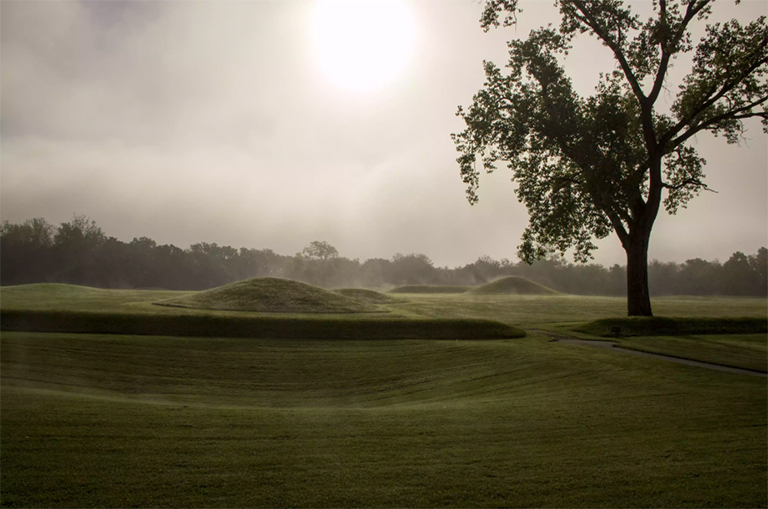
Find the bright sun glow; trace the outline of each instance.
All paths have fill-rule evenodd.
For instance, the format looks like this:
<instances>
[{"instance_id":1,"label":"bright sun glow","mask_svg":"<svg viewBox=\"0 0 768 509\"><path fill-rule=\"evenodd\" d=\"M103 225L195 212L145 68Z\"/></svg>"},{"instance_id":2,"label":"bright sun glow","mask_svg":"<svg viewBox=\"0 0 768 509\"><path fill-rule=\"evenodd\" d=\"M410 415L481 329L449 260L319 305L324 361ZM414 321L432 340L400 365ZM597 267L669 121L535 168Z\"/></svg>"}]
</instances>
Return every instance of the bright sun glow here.
<instances>
[{"instance_id":1,"label":"bright sun glow","mask_svg":"<svg viewBox=\"0 0 768 509\"><path fill-rule=\"evenodd\" d=\"M325 76L336 85L351 91L369 91L392 80L402 71L409 59L413 45L415 33L414 23L410 12L402 0L321 0L316 3L312 18L311 34L317 63Z\"/></svg>"}]
</instances>

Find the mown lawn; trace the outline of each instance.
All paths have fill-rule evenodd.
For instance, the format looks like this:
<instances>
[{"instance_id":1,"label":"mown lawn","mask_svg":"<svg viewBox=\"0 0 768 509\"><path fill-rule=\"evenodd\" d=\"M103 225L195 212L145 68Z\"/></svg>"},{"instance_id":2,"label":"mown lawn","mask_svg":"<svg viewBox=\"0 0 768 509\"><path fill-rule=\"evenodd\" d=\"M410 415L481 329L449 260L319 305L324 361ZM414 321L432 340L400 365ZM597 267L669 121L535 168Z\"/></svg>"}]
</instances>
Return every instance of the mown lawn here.
<instances>
[{"instance_id":1,"label":"mown lawn","mask_svg":"<svg viewBox=\"0 0 768 509\"><path fill-rule=\"evenodd\" d=\"M738 335L714 335L643 337L622 338L619 342L622 347L643 351L668 355L727 366L738 367L763 372L768 372L768 343L766 339L766 334L740 334Z\"/></svg>"},{"instance_id":2,"label":"mown lawn","mask_svg":"<svg viewBox=\"0 0 768 509\"><path fill-rule=\"evenodd\" d=\"M541 336L501 341L308 341L2 333L2 505L31 507L173 506L410 506L753 507L766 505L766 380L622 355L599 349L551 343Z\"/></svg>"},{"instance_id":3,"label":"mown lawn","mask_svg":"<svg viewBox=\"0 0 768 509\"><path fill-rule=\"evenodd\" d=\"M468 298L456 295L405 296L406 302L385 305L395 319L462 318L496 320L526 328L528 337L487 341L427 340L279 339L44 333L3 331L0 340L0 504L4 507L276 507L403 506L518 507L765 507L768 470L768 395L765 378L710 370L588 347L554 342L537 330L570 330L571 324L624 314L624 299L562 296ZM203 316L203 312L151 306L160 294L147 291L105 291L58 287L2 293L2 308L131 314L138 321L145 315ZM712 359L766 358L765 334L621 339L666 352L673 348ZM766 316L766 299L669 299L654 300L655 311L672 316Z\"/></svg>"},{"instance_id":4,"label":"mown lawn","mask_svg":"<svg viewBox=\"0 0 768 509\"><path fill-rule=\"evenodd\" d=\"M622 317L627 315L625 298L563 295L547 296L489 296L422 294L407 295L408 303L390 305L391 309L434 317L467 317L492 319L520 327L546 326L557 324L572 324L591 321L603 318ZM663 297L652 300L654 312L657 316L688 317L768 317L768 301L763 298L716 297Z\"/></svg>"}]
</instances>

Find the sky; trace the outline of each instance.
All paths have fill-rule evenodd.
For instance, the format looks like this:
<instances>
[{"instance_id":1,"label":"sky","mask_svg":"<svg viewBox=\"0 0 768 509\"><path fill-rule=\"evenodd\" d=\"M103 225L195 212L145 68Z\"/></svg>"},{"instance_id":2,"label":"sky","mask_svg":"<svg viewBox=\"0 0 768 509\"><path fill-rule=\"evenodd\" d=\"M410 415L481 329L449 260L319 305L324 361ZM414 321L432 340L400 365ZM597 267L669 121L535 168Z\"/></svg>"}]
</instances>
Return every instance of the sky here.
<instances>
[{"instance_id":1,"label":"sky","mask_svg":"<svg viewBox=\"0 0 768 509\"><path fill-rule=\"evenodd\" d=\"M472 0L400 0L399 10L370 12L350 4L340 14L315 1L272 0L174 1L1 1L0 6L0 217L13 223L40 216L56 225L84 213L108 234L126 242L142 236L184 248L200 241L293 254L317 239L331 243L347 258L390 258L396 253L425 253L439 266L462 266L484 255L513 260L529 215L516 198L509 169L481 176L479 204L467 204L451 137L465 126L455 115L458 105L468 106L484 81L482 61L506 62L506 40L527 36L530 29L559 21L550 1L525 1L516 27L483 32L478 22L483 4ZM718 193L703 193L675 216L659 215L651 240L650 259L681 262L691 258L726 261L735 250L751 254L768 244L768 138L754 121L739 146L702 134L693 143L707 161L707 184ZM602 46L590 40L577 42L565 65L579 93L591 95L599 72L612 71L615 64ZM711 20L738 18L750 20L768 12L766 0L746 0L735 8L733 2L719 1ZM599 242L594 261L605 264L626 263L619 241L614 235ZM354 44L337 36L352 27ZM669 99L678 82L668 83ZM684 58L674 70L684 72Z\"/></svg>"}]
</instances>

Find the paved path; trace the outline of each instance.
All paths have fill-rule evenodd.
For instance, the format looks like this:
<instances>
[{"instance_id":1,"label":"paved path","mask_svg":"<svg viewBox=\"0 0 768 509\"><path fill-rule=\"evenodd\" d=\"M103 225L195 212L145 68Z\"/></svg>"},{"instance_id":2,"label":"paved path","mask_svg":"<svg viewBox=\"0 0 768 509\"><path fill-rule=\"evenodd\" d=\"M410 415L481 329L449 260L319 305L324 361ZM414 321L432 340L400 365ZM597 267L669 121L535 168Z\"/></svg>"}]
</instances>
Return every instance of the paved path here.
<instances>
[{"instance_id":1,"label":"paved path","mask_svg":"<svg viewBox=\"0 0 768 509\"><path fill-rule=\"evenodd\" d=\"M540 333L551 338L554 342L602 348L633 355L655 358L687 365L700 367L727 372L743 374L767 378L768 374L761 372L752 370L720 365L661 354L646 352L625 348L612 341L590 340L581 339L561 333L537 329L531 331Z\"/></svg>"}]
</instances>

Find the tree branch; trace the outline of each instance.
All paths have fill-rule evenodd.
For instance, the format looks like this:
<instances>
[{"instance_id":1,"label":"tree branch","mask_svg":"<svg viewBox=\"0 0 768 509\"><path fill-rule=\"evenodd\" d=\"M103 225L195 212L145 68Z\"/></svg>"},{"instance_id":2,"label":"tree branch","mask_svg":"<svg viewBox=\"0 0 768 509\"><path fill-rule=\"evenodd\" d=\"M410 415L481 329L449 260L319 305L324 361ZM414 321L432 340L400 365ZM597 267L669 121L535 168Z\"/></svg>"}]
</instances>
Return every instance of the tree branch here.
<instances>
[{"instance_id":1,"label":"tree branch","mask_svg":"<svg viewBox=\"0 0 768 509\"><path fill-rule=\"evenodd\" d=\"M679 190L685 187L690 185L694 185L703 189L710 192L717 193L718 192L710 188L704 183L697 179L690 178L684 180L679 184L675 185L671 185L666 183L662 183L663 187L672 190Z\"/></svg>"},{"instance_id":2,"label":"tree branch","mask_svg":"<svg viewBox=\"0 0 768 509\"><path fill-rule=\"evenodd\" d=\"M665 31L665 36L661 43L661 57L659 67L655 76L653 89L648 96L648 100L650 104L654 104L661 92L671 56L676 52L675 50L680 43L691 20L712 1L706 0L697 4L694 0L688 4L686 14L672 40L670 45L667 38L668 32ZM668 28L667 22L666 1L660 0L660 19L662 24Z\"/></svg>"},{"instance_id":3,"label":"tree branch","mask_svg":"<svg viewBox=\"0 0 768 509\"><path fill-rule=\"evenodd\" d=\"M662 137L660 145L664 146L681 130L692 122L697 116L710 107L739 85L749 75L762 65L768 63L768 57L759 60L734 79L725 82L718 92L708 100L703 102L694 112L684 117ZM707 97L713 93L717 88L717 84L713 83L708 92L702 97ZM763 98L750 106L750 108L756 106L767 99ZM762 45L768 44L768 40L763 40Z\"/></svg>"},{"instance_id":4,"label":"tree branch","mask_svg":"<svg viewBox=\"0 0 768 509\"><path fill-rule=\"evenodd\" d=\"M730 118L738 120L756 117L768 118L768 112L751 112L750 110L756 106L768 101L768 94L758 99L741 107L716 116L692 128L668 143L670 151L672 150L699 132L706 130L721 122Z\"/></svg>"},{"instance_id":5,"label":"tree branch","mask_svg":"<svg viewBox=\"0 0 768 509\"><path fill-rule=\"evenodd\" d=\"M637 98L638 98L643 105L647 99L622 50L617 43L612 40L605 29L600 26L598 22L592 14L583 0L573 0L572 2L577 9L581 12L581 15L574 13L576 18L594 31L597 36L612 50L619 63Z\"/></svg>"}]
</instances>

